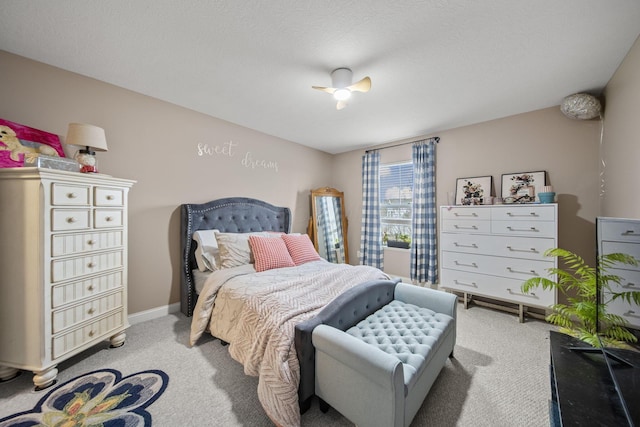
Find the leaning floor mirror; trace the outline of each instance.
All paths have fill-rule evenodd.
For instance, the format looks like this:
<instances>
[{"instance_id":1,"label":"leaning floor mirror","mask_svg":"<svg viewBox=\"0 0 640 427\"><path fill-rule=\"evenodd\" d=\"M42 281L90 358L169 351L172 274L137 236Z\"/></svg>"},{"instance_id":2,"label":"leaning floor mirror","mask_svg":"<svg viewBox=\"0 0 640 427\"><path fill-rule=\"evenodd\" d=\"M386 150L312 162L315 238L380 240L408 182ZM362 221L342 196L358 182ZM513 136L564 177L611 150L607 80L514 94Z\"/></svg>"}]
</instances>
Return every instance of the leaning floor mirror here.
<instances>
[{"instance_id":1,"label":"leaning floor mirror","mask_svg":"<svg viewBox=\"0 0 640 427\"><path fill-rule=\"evenodd\" d=\"M325 187L317 189L311 191L311 205L312 215L309 226L309 234L317 250L321 257L331 262L338 263L349 263L347 239L347 222L344 210L344 193L333 188Z\"/></svg>"}]
</instances>

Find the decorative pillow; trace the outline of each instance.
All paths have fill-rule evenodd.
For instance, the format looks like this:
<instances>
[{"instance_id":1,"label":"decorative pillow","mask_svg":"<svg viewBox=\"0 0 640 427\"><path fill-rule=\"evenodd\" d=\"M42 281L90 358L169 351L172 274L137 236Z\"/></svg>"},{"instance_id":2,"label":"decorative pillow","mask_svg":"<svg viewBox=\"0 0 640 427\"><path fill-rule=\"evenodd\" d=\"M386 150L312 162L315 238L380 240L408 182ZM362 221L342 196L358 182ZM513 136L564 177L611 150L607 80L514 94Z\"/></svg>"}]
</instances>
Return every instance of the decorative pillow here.
<instances>
[{"instance_id":1,"label":"decorative pillow","mask_svg":"<svg viewBox=\"0 0 640 427\"><path fill-rule=\"evenodd\" d=\"M272 232L235 233L226 233L216 232L215 234L218 245L220 258L219 268L230 268L253 263L254 261L249 242L249 237L252 235L274 238L279 238L282 233Z\"/></svg>"},{"instance_id":2,"label":"decorative pillow","mask_svg":"<svg viewBox=\"0 0 640 427\"><path fill-rule=\"evenodd\" d=\"M312 261L320 260L321 258L307 234L297 234L299 235L284 234L282 238L295 265L300 265Z\"/></svg>"},{"instance_id":3,"label":"decorative pillow","mask_svg":"<svg viewBox=\"0 0 640 427\"><path fill-rule=\"evenodd\" d=\"M296 266L289 253L286 245L283 239L258 236L253 235L249 237L249 242L255 258L255 268L257 272L278 268L291 267Z\"/></svg>"},{"instance_id":4,"label":"decorative pillow","mask_svg":"<svg viewBox=\"0 0 640 427\"><path fill-rule=\"evenodd\" d=\"M203 272L209 270L214 271L220 268L219 251L215 235L218 230L200 230L193 233L193 240L197 242L197 247L195 251L195 256L198 270Z\"/></svg>"}]
</instances>

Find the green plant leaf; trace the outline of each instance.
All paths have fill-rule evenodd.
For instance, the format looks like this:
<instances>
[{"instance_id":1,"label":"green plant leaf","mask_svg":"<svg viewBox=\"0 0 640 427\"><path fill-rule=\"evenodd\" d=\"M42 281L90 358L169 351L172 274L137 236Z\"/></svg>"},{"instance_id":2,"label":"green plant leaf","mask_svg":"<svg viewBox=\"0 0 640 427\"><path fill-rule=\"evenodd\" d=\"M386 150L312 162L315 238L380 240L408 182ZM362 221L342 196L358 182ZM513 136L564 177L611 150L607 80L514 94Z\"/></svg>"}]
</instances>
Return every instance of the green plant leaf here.
<instances>
[{"instance_id":1,"label":"green plant leaf","mask_svg":"<svg viewBox=\"0 0 640 427\"><path fill-rule=\"evenodd\" d=\"M556 304L551 306L552 312L546 317L547 321L560 327L560 332L567 333L596 347L600 346L597 331L604 333L603 344L614 346L623 346L627 342L637 342L637 338L625 327L628 323L623 317L607 312L607 303L618 299L640 305L640 291L611 292L612 287L622 285L622 278L614 274L610 274L606 270L624 265L639 266L638 261L632 256L620 253L605 254L597 258L597 269L587 265L583 258L576 254L561 248L552 248L544 252L545 257L556 257L563 268L556 267L548 268L549 277L535 277L527 280L520 286L523 292L528 293L533 289L541 287L545 290L554 289L567 296L567 304ZM604 294L603 300L598 305L598 293Z\"/></svg>"}]
</instances>

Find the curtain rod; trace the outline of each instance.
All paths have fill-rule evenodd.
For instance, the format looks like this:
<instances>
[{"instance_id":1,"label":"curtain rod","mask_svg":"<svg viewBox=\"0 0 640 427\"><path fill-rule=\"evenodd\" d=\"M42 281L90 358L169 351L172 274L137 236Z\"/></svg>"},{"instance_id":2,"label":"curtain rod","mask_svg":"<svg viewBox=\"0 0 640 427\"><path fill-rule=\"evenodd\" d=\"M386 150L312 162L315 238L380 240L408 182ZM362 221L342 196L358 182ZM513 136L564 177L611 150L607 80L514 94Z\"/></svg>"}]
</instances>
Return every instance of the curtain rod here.
<instances>
[{"instance_id":1,"label":"curtain rod","mask_svg":"<svg viewBox=\"0 0 640 427\"><path fill-rule=\"evenodd\" d=\"M439 143L440 139L439 137L430 137L430 138L415 140L397 144L385 147L373 149L366 150L365 153L368 153L374 151L382 150L390 148L393 148L404 145L411 144L421 141L425 141L431 139L435 139L435 143Z\"/></svg>"}]
</instances>

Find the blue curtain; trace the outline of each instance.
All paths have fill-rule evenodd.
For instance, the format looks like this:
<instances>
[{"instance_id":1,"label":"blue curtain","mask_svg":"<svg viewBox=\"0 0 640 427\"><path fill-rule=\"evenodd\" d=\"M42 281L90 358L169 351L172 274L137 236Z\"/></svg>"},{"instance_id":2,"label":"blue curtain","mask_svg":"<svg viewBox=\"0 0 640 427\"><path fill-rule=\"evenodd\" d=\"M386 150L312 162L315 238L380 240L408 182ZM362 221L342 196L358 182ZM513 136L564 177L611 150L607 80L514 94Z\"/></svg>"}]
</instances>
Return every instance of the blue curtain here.
<instances>
[{"instance_id":1,"label":"blue curtain","mask_svg":"<svg viewBox=\"0 0 640 427\"><path fill-rule=\"evenodd\" d=\"M412 150L413 172L413 199L412 206L413 210L412 223L412 240L410 252L410 270L411 278L414 283L435 283L437 279L437 270L436 211L435 160L435 147L440 138L436 137L414 143Z\"/></svg>"},{"instance_id":2,"label":"blue curtain","mask_svg":"<svg viewBox=\"0 0 640 427\"><path fill-rule=\"evenodd\" d=\"M379 197L379 173L380 155L379 151L369 151L363 156L362 165L362 217L360 251L360 264L372 266L381 269L383 268L383 255L380 216Z\"/></svg>"}]
</instances>

